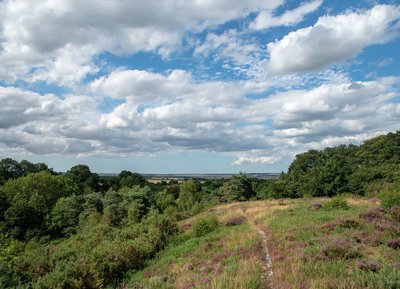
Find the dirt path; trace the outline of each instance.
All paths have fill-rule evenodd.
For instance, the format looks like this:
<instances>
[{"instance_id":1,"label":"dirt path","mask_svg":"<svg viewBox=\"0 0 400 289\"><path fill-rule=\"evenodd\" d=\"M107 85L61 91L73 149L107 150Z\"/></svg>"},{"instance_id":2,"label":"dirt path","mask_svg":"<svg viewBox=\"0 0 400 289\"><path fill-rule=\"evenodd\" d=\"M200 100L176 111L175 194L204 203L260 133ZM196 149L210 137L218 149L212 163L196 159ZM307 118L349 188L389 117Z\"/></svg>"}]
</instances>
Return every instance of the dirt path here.
<instances>
[{"instance_id":1,"label":"dirt path","mask_svg":"<svg viewBox=\"0 0 400 289\"><path fill-rule=\"evenodd\" d=\"M272 268L272 263L267 244L268 243L268 239L266 234L262 227L257 224L251 214L246 213L246 209L243 210L243 215L245 216L249 223L252 228L257 231L261 239L262 253L262 259L261 282L261 289L272 289L273 287L272 277L273 273Z\"/></svg>"}]
</instances>

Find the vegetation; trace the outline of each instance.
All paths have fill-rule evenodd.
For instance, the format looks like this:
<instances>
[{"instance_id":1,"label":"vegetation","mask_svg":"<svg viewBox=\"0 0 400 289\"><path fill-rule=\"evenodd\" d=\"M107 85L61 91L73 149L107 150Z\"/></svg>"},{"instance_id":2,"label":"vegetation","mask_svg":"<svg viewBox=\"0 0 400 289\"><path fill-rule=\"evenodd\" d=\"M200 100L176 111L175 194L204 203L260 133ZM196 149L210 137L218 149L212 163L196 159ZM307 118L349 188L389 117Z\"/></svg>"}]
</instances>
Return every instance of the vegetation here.
<instances>
[{"instance_id":1,"label":"vegetation","mask_svg":"<svg viewBox=\"0 0 400 289\"><path fill-rule=\"evenodd\" d=\"M290 166L287 174L283 175L278 183L279 188L272 186L266 194L275 197L278 189L281 195L286 197L323 196L333 196L337 194L350 193L363 196L376 196L378 192L384 189L392 190L400 187L400 132L397 132L375 138L367 141L360 146L351 145L347 146L343 145L332 148L327 148L321 151L311 150L305 153L299 154Z\"/></svg>"},{"instance_id":2,"label":"vegetation","mask_svg":"<svg viewBox=\"0 0 400 289\"><path fill-rule=\"evenodd\" d=\"M274 233L274 244L272 252L274 267L275 288L400 288L400 270L399 265L400 251L396 249L400 231L400 221L394 218L393 214L382 209L373 200L357 199L349 199L350 206L345 208L339 206L334 209L324 210L325 205L329 204L329 201L322 201L323 208L317 209L312 205L316 199L300 200L288 209L277 212L266 223Z\"/></svg>"},{"instance_id":3,"label":"vegetation","mask_svg":"<svg viewBox=\"0 0 400 289\"><path fill-rule=\"evenodd\" d=\"M359 146L340 146L319 151L313 150L298 155L285 173L276 180L263 180L251 178L242 173L225 180L192 180L151 183L137 173L122 171L118 176L104 177L93 172L85 165L74 166L64 174L54 172L42 163L18 162L9 158L0 161L0 288L260 288L262 268L262 243L258 234L260 229L267 232L274 268L274 288L400 288L400 131L372 139Z\"/></svg>"}]
</instances>

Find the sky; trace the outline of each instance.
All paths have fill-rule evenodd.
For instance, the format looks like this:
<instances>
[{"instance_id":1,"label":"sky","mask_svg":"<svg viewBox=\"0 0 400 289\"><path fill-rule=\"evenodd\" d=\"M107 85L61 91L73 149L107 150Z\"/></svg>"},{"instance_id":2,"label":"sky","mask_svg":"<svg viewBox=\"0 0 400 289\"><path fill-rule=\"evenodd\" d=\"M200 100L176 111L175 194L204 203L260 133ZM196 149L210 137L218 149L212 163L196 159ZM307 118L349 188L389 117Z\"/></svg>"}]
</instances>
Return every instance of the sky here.
<instances>
[{"instance_id":1,"label":"sky","mask_svg":"<svg viewBox=\"0 0 400 289\"><path fill-rule=\"evenodd\" d=\"M370 1L311 0L307 1L277 0L134 0L0 0L0 158L8 157L46 163L57 171L64 171L77 164L86 164L95 172L118 172L128 170L143 173L200 173L277 172L286 171L296 154L309 150L344 144L360 144L367 139L400 129L400 4L398 0Z\"/></svg>"}]
</instances>

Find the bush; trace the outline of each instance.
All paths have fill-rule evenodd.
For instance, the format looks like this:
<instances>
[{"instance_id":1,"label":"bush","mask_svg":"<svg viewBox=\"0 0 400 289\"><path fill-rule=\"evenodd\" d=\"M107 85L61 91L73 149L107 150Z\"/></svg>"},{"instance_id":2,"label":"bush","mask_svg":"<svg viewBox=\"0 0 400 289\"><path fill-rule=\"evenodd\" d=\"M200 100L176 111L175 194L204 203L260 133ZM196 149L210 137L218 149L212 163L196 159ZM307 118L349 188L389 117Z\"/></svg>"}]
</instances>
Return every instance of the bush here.
<instances>
[{"instance_id":1,"label":"bush","mask_svg":"<svg viewBox=\"0 0 400 289\"><path fill-rule=\"evenodd\" d=\"M324 207L325 209L329 210L342 209L346 210L350 208L350 207L347 202L343 197L339 196L334 196L336 197L331 198L331 200L326 203Z\"/></svg>"},{"instance_id":2,"label":"bush","mask_svg":"<svg viewBox=\"0 0 400 289\"><path fill-rule=\"evenodd\" d=\"M245 218L241 216L236 216L238 217L233 217L229 219L226 223L227 226L234 226L242 224L245 220Z\"/></svg>"},{"instance_id":3,"label":"bush","mask_svg":"<svg viewBox=\"0 0 400 289\"><path fill-rule=\"evenodd\" d=\"M339 259L352 259L357 258L362 256L360 252L347 240L337 238L333 238L325 244L322 248L322 259L327 261L331 261Z\"/></svg>"},{"instance_id":4,"label":"bush","mask_svg":"<svg viewBox=\"0 0 400 289\"><path fill-rule=\"evenodd\" d=\"M398 190L392 190L388 191L383 191L378 194L379 200L380 198L382 208L387 209L389 209L394 206L400 206L400 191Z\"/></svg>"},{"instance_id":5,"label":"bush","mask_svg":"<svg viewBox=\"0 0 400 289\"><path fill-rule=\"evenodd\" d=\"M388 241L387 244L388 247L395 249L400 249L400 238L396 238L398 239L393 239Z\"/></svg>"},{"instance_id":6,"label":"bush","mask_svg":"<svg viewBox=\"0 0 400 289\"><path fill-rule=\"evenodd\" d=\"M218 221L216 217L214 216L210 216L210 217L198 219L194 224L192 230L193 235L196 237L200 237L205 235L211 232L217 228L218 226Z\"/></svg>"},{"instance_id":7,"label":"bush","mask_svg":"<svg viewBox=\"0 0 400 289\"><path fill-rule=\"evenodd\" d=\"M361 270L367 271L378 272L381 268L382 267L378 262L371 260L360 260L356 262L356 267Z\"/></svg>"},{"instance_id":8,"label":"bush","mask_svg":"<svg viewBox=\"0 0 400 289\"><path fill-rule=\"evenodd\" d=\"M400 221L400 206L393 206L389 209L391 210L389 211L391 215L395 220Z\"/></svg>"}]
</instances>

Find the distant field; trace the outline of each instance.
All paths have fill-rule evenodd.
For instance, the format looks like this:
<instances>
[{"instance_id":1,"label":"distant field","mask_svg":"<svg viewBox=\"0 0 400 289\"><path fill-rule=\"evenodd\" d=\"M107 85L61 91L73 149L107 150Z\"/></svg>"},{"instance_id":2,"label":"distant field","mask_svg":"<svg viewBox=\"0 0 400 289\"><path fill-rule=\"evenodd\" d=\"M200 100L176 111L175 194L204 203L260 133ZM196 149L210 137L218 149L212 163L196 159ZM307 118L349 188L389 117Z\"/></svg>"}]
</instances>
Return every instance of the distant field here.
<instances>
[{"instance_id":1,"label":"distant field","mask_svg":"<svg viewBox=\"0 0 400 289\"><path fill-rule=\"evenodd\" d=\"M157 182L174 180L181 181L189 179L227 179L231 178L234 174L141 174L150 182L157 183ZM260 179L278 179L281 173L246 173L247 177L252 177Z\"/></svg>"}]
</instances>

